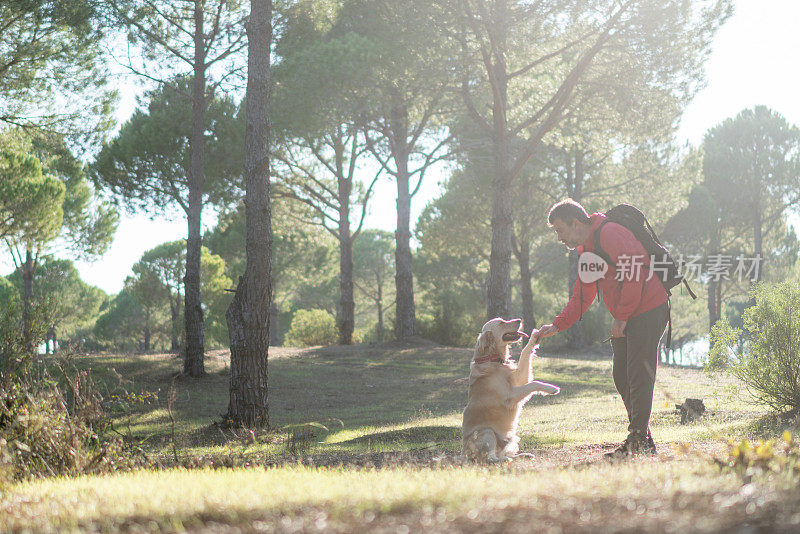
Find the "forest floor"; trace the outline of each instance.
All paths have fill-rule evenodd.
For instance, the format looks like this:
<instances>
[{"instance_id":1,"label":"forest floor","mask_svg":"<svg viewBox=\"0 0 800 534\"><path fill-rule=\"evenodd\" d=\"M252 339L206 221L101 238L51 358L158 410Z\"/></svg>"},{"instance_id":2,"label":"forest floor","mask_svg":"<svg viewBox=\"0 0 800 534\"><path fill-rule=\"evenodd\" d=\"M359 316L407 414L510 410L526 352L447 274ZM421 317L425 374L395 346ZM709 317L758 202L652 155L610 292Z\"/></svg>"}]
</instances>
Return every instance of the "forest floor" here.
<instances>
[{"instance_id":1,"label":"forest floor","mask_svg":"<svg viewBox=\"0 0 800 534\"><path fill-rule=\"evenodd\" d=\"M659 456L612 462L602 457L626 436L626 415L612 383L610 357L597 349L571 355L542 353L534 363L534 377L561 386L561 395L531 399L520 421L521 451L532 455L498 467L457 464L471 350L441 346L421 341L416 343L269 349L270 432L231 431L219 426L228 404L229 358L227 351L210 351L206 357L207 376L196 380L180 376L181 361L173 354L80 356L73 360L78 367L89 367L105 399L135 399L113 413L113 426L139 453L148 467L120 474L23 481L0 497L0 531L207 531L544 532L724 532L800 531L800 468L739 472L718 466L730 460L728 440L776 439L776 450L786 427L796 434L798 421L785 420L750 402L746 388L732 378L689 369L659 367L651 422ZM689 397L702 399L709 411L698 421L683 425L674 406Z\"/></svg>"}]
</instances>

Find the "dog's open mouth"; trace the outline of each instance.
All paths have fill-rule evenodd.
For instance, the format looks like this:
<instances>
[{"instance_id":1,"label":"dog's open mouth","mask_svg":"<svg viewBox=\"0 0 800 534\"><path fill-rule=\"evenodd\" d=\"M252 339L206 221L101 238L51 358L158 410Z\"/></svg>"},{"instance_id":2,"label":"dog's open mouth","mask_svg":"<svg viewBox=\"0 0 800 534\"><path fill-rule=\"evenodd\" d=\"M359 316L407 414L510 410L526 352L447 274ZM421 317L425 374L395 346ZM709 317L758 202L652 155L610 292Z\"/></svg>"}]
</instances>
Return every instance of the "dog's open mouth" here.
<instances>
[{"instance_id":1,"label":"dog's open mouth","mask_svg":"<svg viewBox=\"0 0 800 534\"><path fill-rule=\"evenodd\" d=\"M507 342L512 342L519 341L522 337L529 338L527 334L521 331L515 332L510 332L503 334L502 339Z\"/></svg>"}]
</instances>

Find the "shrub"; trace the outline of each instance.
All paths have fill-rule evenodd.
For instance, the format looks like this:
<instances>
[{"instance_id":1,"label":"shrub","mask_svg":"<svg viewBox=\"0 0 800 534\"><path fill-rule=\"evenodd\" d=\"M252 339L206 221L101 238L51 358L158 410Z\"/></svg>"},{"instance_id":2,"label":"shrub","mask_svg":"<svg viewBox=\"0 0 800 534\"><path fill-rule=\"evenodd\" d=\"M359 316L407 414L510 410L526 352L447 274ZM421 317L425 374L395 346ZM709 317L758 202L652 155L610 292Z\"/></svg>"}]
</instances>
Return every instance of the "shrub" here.
<instances>
[{"instance_id":1,"label":"shrub","mask_svg":"<svg viewBox=\"0 0 800 534\"><path fill-rule=\"evenodd\" d=\"M375 320L370 321L366 324L356 329L353 336L357 343L377 343L393 341L395 338L393 317L388 317L384 315L383 328L382 336L378 336L378 322Z\"/></svg>"},{"instance_id":2,"label":"shrub","mask_svg":"<svg viewBox=\"0 0 800 534\"><path fill-rule=\"evenodd\" d=\"M788 280L772 286L760 284L750 293L756 303L745 311L743 317L743 329L732 328L726 320L720 320L711 331L712 345L707 370L727 370L745 383L757 400L777 410L789 410L800 411L800 316L797 312L800 307L800 281Z\"/></svg>"},{"instance_id":3,"label":"shrub","mask_svg":"<svg viewBox=\"0 0 800 534\"><path fill-rule=\"evenodd\" d=\"M50 367L24 351L28 334L23 334L20 325L4 320L0 346L4 363L0 370L0 490L11 481L32 477L71 475L113 470L134 465L123 455L123 445L119 439L106 439L103 434L110 426L102 405L102 397L89 371L76 368L69 357L55 364L61 377L60 381L50 375Z\"/></svg>"},{"instance_id":4,"label":"shrub","mask_svg":"<svg viewBox=\"0 0 800 534\"><path fill-rule=\"evenodd\" d=\"M337 339L336 319L329 312L319 309L313 309L311 310L298 310L294 315L292 319L289 331L286 336L285 345L292 346L307 346L326 345L335 343Z\"/></svg>"},{"instance_id":5,"label":"shrub","mask_svg":"<svg viewBox=\"0 0 800 534\"><path fill-rule=\"evenodd\" d=\"M18 381L3 385L0 391L0 485L13 479L48 476L73 475L110 471L129 466L130 462L124 457L122 443L117 439L104 439L103 433L108 423L102 411L100 395L88 372L81 372L76 375L65 377L68 383L64 391L49 379L47 386Z\"/></svg>"},{"instance_id":6,"label":"shrub","mask_svg":"<svg viewBox=\"0 0 800 534\"><path fill-rule=\"evenodd\" d=\"M446 346L454 346L469 347L474 345L482 324L485 320L485 307L476 305L468 294L461 295L451 290L444 290L439 293L427 311L421 309L417 314L417 328L420 336Z\"/></svg>"}]
</instances>

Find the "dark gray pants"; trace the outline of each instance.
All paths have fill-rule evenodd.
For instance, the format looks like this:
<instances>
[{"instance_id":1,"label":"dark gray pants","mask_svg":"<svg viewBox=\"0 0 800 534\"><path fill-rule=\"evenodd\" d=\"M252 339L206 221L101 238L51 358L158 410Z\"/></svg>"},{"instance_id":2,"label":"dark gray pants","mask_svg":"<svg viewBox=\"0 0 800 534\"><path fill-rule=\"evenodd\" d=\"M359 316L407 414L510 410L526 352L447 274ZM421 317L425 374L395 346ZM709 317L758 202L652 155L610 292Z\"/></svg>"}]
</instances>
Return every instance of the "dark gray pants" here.
<instances>
[{"instance_id":1,"label":"dark gray pants","mask_svg":"<svg viewBox=\"0 0 800 534\"><path fill-rule=\"evenodd\" d=\"M611 339L613 351L613 377L616 388L623 400L629 419L628 430L647 434L651 411L657 364L659 343L668 321L669 304L666 303L653 309L631 318L626 324L625 337Z\"/></svg>"}]
</instances>

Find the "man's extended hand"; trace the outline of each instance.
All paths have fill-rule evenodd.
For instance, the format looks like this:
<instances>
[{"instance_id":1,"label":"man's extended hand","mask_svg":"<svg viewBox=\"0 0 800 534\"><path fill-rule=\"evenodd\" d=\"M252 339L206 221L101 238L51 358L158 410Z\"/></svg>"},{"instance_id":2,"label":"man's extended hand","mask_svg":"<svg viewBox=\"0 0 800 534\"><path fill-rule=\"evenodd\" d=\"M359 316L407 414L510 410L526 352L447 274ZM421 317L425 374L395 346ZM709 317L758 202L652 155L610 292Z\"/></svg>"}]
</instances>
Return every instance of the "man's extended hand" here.
<instances>
[{"instance_id":1,"label":"man's extended hand","mask_svg":"<svg viewBox=\"0 0 800 534\"><path fill-rule=\"evenodd\" d=\"M612 323L611 330L611 336L614 338L618 338L625 337L625 333L626 321L622 321L615 318Z\"/></svg>"},{"instance_id":2,"label":"man's extended hand","mask_svg":"<svg viewBox=\"0 0 800 534\"><path fill-rule=\"evenodd\" d=\"M551 324L546 324L548 325L544 325L538 330L534 329L531 335L531 342L534 342L534 344L538 344L542 338L551 336L559 332L558 328Z\"/></svg>"}]
</instances>

